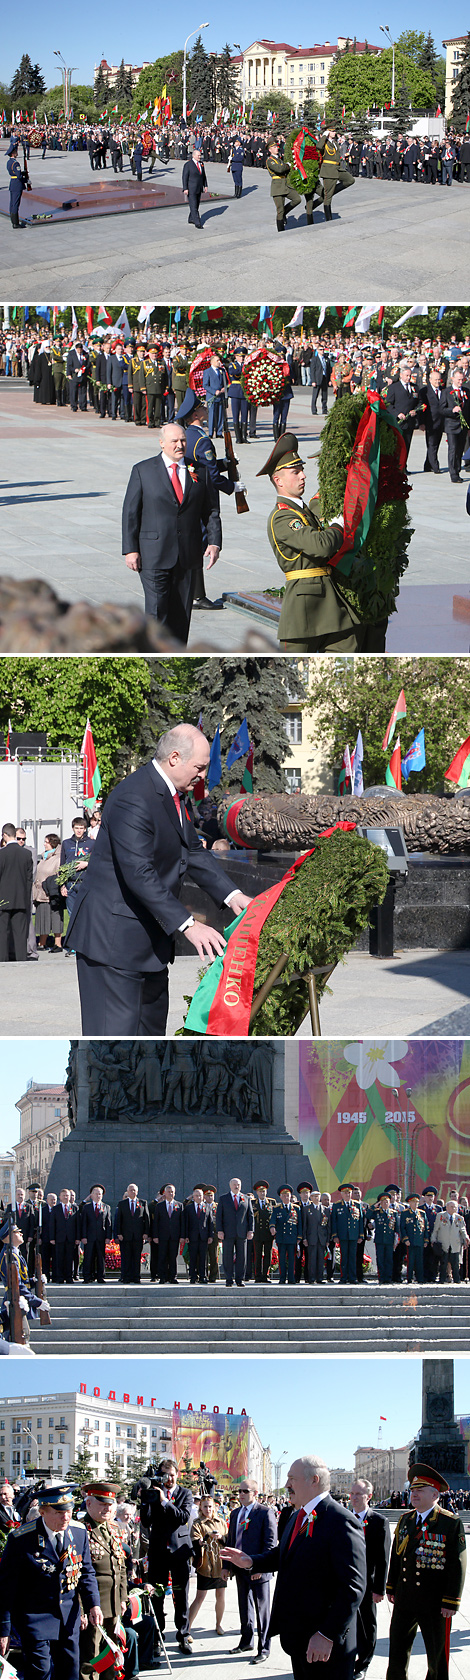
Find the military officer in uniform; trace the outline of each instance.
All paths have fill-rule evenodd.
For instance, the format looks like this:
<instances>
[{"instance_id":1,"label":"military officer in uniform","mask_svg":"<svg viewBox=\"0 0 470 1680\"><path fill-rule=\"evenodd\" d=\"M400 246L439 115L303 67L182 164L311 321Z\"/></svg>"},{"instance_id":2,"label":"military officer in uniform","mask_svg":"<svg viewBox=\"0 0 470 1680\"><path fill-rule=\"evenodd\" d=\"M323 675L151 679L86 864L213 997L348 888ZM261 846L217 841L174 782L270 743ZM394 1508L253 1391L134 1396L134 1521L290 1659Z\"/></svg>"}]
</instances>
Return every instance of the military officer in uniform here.
<instances>
[{"instance_id":1,"label":"military officer in uniform","mask_svg":"<svg viewBox=\"0 0 470 1680\"><path fill-rule=\"evenodd\" d=\"M375 1240L377 1267L379 1285L391 1284L393 1280L393 1256L396 1243L396 1238L400 1233L399 1215L392 1208L389 1194L385 1191L378 1197L378 1202L373 1214L375 1233Z\"/></svg>"},{"instance_id":2,"label":"military officer in uniform","mask_svg":"<svg viewBox=\"0 0 470 1680\"><path fill-rule=\"evenodd\" d=\"M63 336L61 336L53 342L51 348L51 361L52 371L55 389L56 403L57 406L66 406L67 400L66 359Z\"/></svg>"},{"instance_id":3,"label":"military officer in uniform","mask_svg":"<svg viewBox=\"0 0 470 1680\"><path fill-rule=\"evenodd\" d=\"M88 1536L91 1560L97 1580L104 1631L116 1642L119 1623L127 1608L128 1588L125 1552L118 1528L115 1524L116 1496L121 1490L109 1480L98 1480L88 1483L84 1489L86 1513L84 1517L84 1526ZM100 1630L89 1624L82 1634L80 1644L80 1680L87 1680L94 1671L93 1665L98 1655L100 1643ZM138 1675L137 1648L137 1635L133 1628L126 1626L127 1657L125 1670Z\"/></svg>"},{"instance_id":4,"label":"military officer in uniform","mask_svg":"<svg viewBox=\"0 0 470 1680\"><path fill-rule=\"evenodd\" d=\"M406 1253L405 1246L400 1234L400 1239L394 1250L393 1256L392 1279L393 1283L401 1282L403 1263ZM400 1188L397 1184L389 1183L385 1188L385 1193L389 1195L391 1208L395 1215L400 1216L403 1209L402 1193Z\"/></svg>"},{"instance_id":5,"label":"military officer in uniform","mask_svg":"<svg viewBox=\"0 0 470 1680\"><path fill-rule=\"evenodd\" d=\"M321 1201L319 1190L312 1190L310 1198L304 1216L304 1240L306 1247L307 1280L310 1285L322 1285L324 1281L325 1256L331 1233L331 1211Z\"/></svg>"},{"instance_id":6,"label":"military officer in uniform","mask_svg":"<svg viewBox=\"0 0 470 1680\"><path fill-rule=\"evenodd\" d=\"M331 1233L338 1238L341 1259L340 1268L341 1283L357 1284L356 1266L357 1244L364 1231L364 1221L361 1205L353 1200L353 1187L349 1182L339 1186L339 1192L342 1196L342 1202L333 1205L332 1214Z\"/></svg>"},{"instance_id":7,"label":"military officer in uniform","mask_svg":"<svg viewBox=\"0 0 470 1680\"><path fill-rule=\"evenodd\" d=\"M168 376L166 366L163 357L159 356L156 345L150 345L147 358L144 360L147 404L147 423L149 428L160 427L161 423L163 397L168 385Z\"/></svg>"},{"instance_id":8,"label":"military officer in uniform","mask_svg":"<svg viewBox=\"0 0 470 1680\"><path fill-rule=\"evenodd\" d=\"M10 220L13 228L24 228L26 224L19 217L21 199L26 182L26 177L18 158L18 141L13 137L7 152L7 171L10 177L9 197L10 203Z\"/></svg>"},{"instance_id":9,"label":"military officer in uniform","mask_svg":"<svg viewBox=\"0 0 470 1680\"><path fill-rule=\"evenodd\" d=\"M435 1202L437 1195L437 1187L429 1185L423 1189L424 1205L423 1212L426 1224L424 1255L424 1278L426 1282L437 1282L438 1261L432 1246L432 1236L437 1213Z\"/></svg>"},{"instance_id":10,"label":"military officer in uniform","mask_svg":"<svg viewBox=\"0 0 470 1680\"><path fill-rule=\"evenodd\" d=\"M138 344L135 355L132 359L130 371L133 391L134 419L136 425L147 426L147 392L145 358L145 348L144 344Z\"/></svg>"},{"instance_id":11,"label":"military officer in uniform","mask_svg":"<svg viewBox=\"0 0 470 1680\"><path fill-rule=\"evenodd\" d=\"M393 1607L390 1634L389 1661L386 1680L406 1680L412 1647L419 1628L425 1645L428 1665L428 1680L448 1680L448 1665L451 1618L458 1609L464 1584L466 1563L466 1544L463 1524L458 1516L439 1505L439 1494L449 1492L448 1484L438 1471L422 1463L414 1463L409 1470L411 1509L406 1510L398 1520L391 1555L386 1594Z\"/></svg>"},{"instance_id":12,"label":"military officer in uniform","mask_svg":"<svg viewBox=\"0 0 470 1680\"><path fill-rule=\"evenodd\" d=\"M344 167L337 142L335 129L328 129L317 140L318 149L323 153L319 173L323 188L324 215L326 221L332 221L331 201L336 190L343 190L354 184L355 177Z\"/></svg>"},{"instance_id":13,"label":"military officer in uniform","mask_svg":"<svg viewBox=\"0 0 470 1680\"><path fill-rule=\"evenodd\" d=\"M243 390L242 380L243 366L245 359L245 352L242 347L237 347L226 364L226 369L229 380L228 394L231 404L231 408L236 440L240 444L247 442L248 417L249 408L248 401Z\"/></svg>"},{"instance_id":14,"label":"military officer in uniform","mask_svg":"<svg viewBox=\"0 0 470 1680\"><path fill-rule=\"evenodd\" d=\"M187 355L188 346L185 344L180 346L172 362L172 383L175 400L176 412L179 417L179 411L187 390L189 381L190 361L188 354Z\"/></svg>"},{"instance_id":15,"label":"military officer in uniform","mask_svg":"<svg viewBox=\"0 0 470 1680\"><path fill-rule=\"evenodd\" d=\"M266 168L271 180L271 196L274 200L276 211L276 225L278 231L285 231L286 204L292 209L302 203L302 198L293 187L288 187L287 178L290 172L290 163L281 159L277 141L272 141L268 148L268 155L266 161Z\"/></svg>"},{"instance_id":16,"label":"military officer in uniform","mask_svg":"<svg viewBox=\"0 0 470 1680\"><path fill-rule=\"evenodd\" d=\"M313 1192L313 1185L308 1181L302 1181L297 1187L297 1198L301 1216L302 1226L302 1239L299 1251L296 1255L294 1272L296 1284L300 1283L303 1275L305 1283L307 1281L308 1267L308 1260L306 1246L306 1226L307 1210L310 1204L310 1197Z\"/></svg>"},{"instance_id":17,"label":"military officer in uniform","mask_svg":"<svg viewBox=\"0 0 470 1680\"><path fill-rule=\"evenodd\" d=\"M39 1491L36 1497L40 1508L39 1518L25 1524L10 1536L0 1561L0 1655L5 1656L13 1629L21 1641L24 1672L28 1680L50 1680L53 1669L55 1680L79 1680L79 1644L81 1613L85 1614L92 1629L98 1629L103 1622L97 1581L90 1554L88 1535L85 1526L71 1521L74 1494L64 1483Z\"/></svg>"},{"instance_id":18,"label":"military officer in uniform","mask_svg":"<svg viewBox=\"0 0 470 1680\"><path fill-rule=\"evenodd\" d=\"M270 1227L270 1231L277 1244L279 1257L279 1284L295 1284L294 1272L296 1249L302 1238L302 1223L299 1206L294 1200L293 1186L283 1184L278 1190L281 1205L275 1207Z\"/></svg>"},{"instance_id":19,"label":"military officer in uniform","mask_svg":"<svg viewBox=\"0 0 470 1680\"><path fill-rule=\"evenodd\" d=\"M218 1246L217 1235L215 1231L213 1244L208 1245L207 1262L207 1273L208 1281L215 1282L219 1279L218 1253ZM215 1214L217 1198L217 1188L212 1185L206 1184L203 1186L204 1194L204 1205L205 1211L214 1217L214 1225L215 1223Z\"/></svg>"},{"instance_id":20,"label":"military officer in uniform","mask_svg":"<svg viewBox=\"0 0 470 1680\"><path fill-rule=\"evenodd\" d=\"M261 1179L255 1182L252 1199L252 1205L254 1224L254 1231L252 1249L252 1264L254 1268L255 1282L267 1282L269 1269L271 1263L272 1241L272 1233L271 1229L274 1206L274 1200L268 1197L269 1181Z\"/></svg>"},{"instance_id":21,"label":"military officer in uniform","mask_svg":"<svg viewBox=\"0 0 470 1680\"><path fill-rule=\"evenodd\" d=\"M299 455L297 437L288 431L277 440L266 463L257 476L270 476L278 496L276 506L268 521L268 539L287 582L277 634L284 652L357 651L361 645L359 621L343 595L335 573L331 571L329 563L342 546L344 538L342 513L324 529L313 505L304 503L305 476L304 465Z\"/></svg>"},{"instance_id":22,"label":"military officer in uniform","mask_svg":"<svg viewBox=\"0 0 470 1680\"><path fill-rule=\"evenodd\" d=\"M424 1283L424 1247L426 1231L426 1223L423 1212L419 1208L419 1194L411 1193L406 1200L406 1204L400 1215L400 1235L405 1246L407 1261L407 1283L412 1282L414 1277L419 1284Z\"/></svg>"}]
</instances>

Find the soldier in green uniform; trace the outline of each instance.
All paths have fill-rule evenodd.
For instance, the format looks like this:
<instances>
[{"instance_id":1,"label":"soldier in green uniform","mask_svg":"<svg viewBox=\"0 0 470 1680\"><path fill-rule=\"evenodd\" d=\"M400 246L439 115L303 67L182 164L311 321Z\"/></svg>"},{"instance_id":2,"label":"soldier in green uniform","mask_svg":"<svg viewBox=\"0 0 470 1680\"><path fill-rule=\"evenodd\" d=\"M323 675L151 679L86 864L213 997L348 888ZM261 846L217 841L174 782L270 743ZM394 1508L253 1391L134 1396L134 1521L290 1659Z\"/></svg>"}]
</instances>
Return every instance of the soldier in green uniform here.
<instances>
[{"instance_id":1,"label":"soldier in green uniform","mask_svg":"<svg viewBox=\"0 0 470 1680\"><path fill-rule=\"evenodd\" d=\"M419 1194L411 1193L406 1200L407 1204L402 1211L400 1217L400 1236L405 1246L407 1262L407 1282L411 1283L414 1277L419 1284L424 1283L424 1247L426 1236L426 1222L424 1214L419 1208Z\"/></svg>"},{"instance_id":2,"label":"soldier in green uniform","mask_svg":"<svg viewBox=\"0 0 470 1680\"><path fill-rule=\"evenodd\" d=\"M128 1597L128 1586L125 1554L119 1532L113 1521L116 1508L116 1495L120 1490L112 1482L105 1480L89 1482L83 1490L85 1497L85 1508L84 1525L87 1531L91 1558L97 1581L105 1632L116 1642L117 1625L126 1609ZM98 1629L89 1625L81 1635L80 1644L80 1680L88 1680L99 1650L100 1634ZM126 1628L126 1644L137 1647L137 1637L133 1629ZM138 1673L138 1663L134 1671Z\"/></svg>"},{"instance_id":3,"label":"soldier in green uniform","mask_svg":"<svg viewBox=\"0 0 470 1680\"><path fill-rule=\"evenodd\" d=\"M355 178L344 166L337 142L336 132L334 128L326 130L322 136L317 140L318 149L323 153L319 173L323 188L323 199L325 220L332 221L331 201L336 190L342 190L354 184Z\"/></svg>"},{"instance_id":4,"label":"soldier in green uniform","mask_svg":"<svg viewBox=\"0 0 470 1680\"><path fill-rule=\"evenodd\" d=\"M254 1221L254 1230L253 1243L249 1246L252 1253L252 1263L256 1282L266 1282L271 1261L272 1243L272 1234L271 1227L275 1204L272 1198L268 1197L269 1185L268 1180L259 1180L255 1182L252 1198L252 1205Z\"/></svg>"},{"instance_id":5,"label":"soldier in green uniform","mask_svg":"<svg viewBox=\"0 0 470 1680\"><path fill-rule=\"evenodd\" d=\"M147 358L144 360L146 389L148 426L152 429L161 425L161 415L163 395L168 385L168 376L166 366L163 357L159 357L156 345L150 345Z\"/></svg>"},{"instance_id":6,"label":"soldier in green uniform","mask_svg":"<svg viewBox=\"0 0 470 1680\"><path fill-rule=\"evenodd\" d=\"M342 1196L342 1202L333 1206L332 1213L331 1234L338 1237L341 1258L340 1273L342 1283L357 1284L356 1263L358 1242L364 1231L364 1221L361 1204L353 1200L353 1187L349 1182L339 1186L339 1192Z\"/></svg>"},{"instance_id":7,"label":"soldier in green uniform","mask_svg":"<svg viewBox=\"0 0 470 1680\"><path fill-rule=\"evenodd\" d=\"M172 363L172 386L175 397L176 414L177 414L184 399L188 386L189 381L190 361L188 354L188 346L185 344L178 349Z\"/></svg>"},{"instance_id":8,"label":"soldier in green uniform","mask_svg":"<svg viewBox=\"0 0 470 1680\"><path fill-rule=\"evenodd\" d=\"M373 1213L375 1232L375 1242L378 1277L379 1285L391 1284L393 1280L393 1256L396 1245L396 1238L400 1231L399 1216L392 1208L389 1194L384 1191L379 1197Z\"/></svg>"},{"instance_id":9,"label":"soldier in green uniform","mask_svg":"<svg viewBox=\"0 0 470 1680\"><path fill-rule=\"evenodd\" d=\"M67 402L66 358L63 337L59 336L53 343L51 349L51 362L57 406L64 406Z\"/></svg>"},{"instance_id":10,"label":"soldier in green uniform","mask_svg":"<svg viewBox=\"0 0 470 1680\"><path fill-rule=\"evenodd\" d=\"M145 348L144 344L137 344L136 355L132 357L131 370L134 408L134 421L137 426L147 426L147 396L145 354Z\"/></svg>"},{"instance_id":11,"label":"soldier in green uniform","mask_svg":"<svg viewBox=\"0 0 470 1680\"><path fill-rule=\"evenodd\" d=\"M282 605L278 636L285 652L359 651L361 644L361 632L357 615L344 598L336 575L330 571L329 562L343 544L343 518L341 513L324 529L311 501L308 505L303 500L305 481L304 464L299 455L297 437L287 431L277 441L266 463L257 476L270 476L276 489L277 504L268 521L268 538L287 585Z\"/></svg>"},{"instance_id":12,"label":"soldier in green uniform","mask_svg":"<svg viewBox=\"0 0 470 1680\"><path fill-rule=\"evenodd\" d=\"M391 1554L386 1594L393 1607L390 1631L389 1661L386 1680L406 1680L413 1643L419 1628L424 1642L427 1656L427 1680L448 1680L449 1667L450 1623L459 1606L465 1578L466 1545L464 1528L459 1516L439 1506L439 1494L448 1492L448 1484L438 1471L422 1463L414 1463L409 1470L411 1509L405 1511L398 1520Z\"/></svg>"},{"instance_id":13,"label":"soldier in green uniform","mask_svg":"<svg viewBox=\"0 0 470 1680\"><path fill-rule=\"evenodd\" d=\"M285 227L286 203L291 209L302 203L302 198L293 187L288 187L287 180L291 166L289 162L280 160L278 143L274 141L269 144L266 168L271 180L271 196L275 202L277 231L284 231Z\"/></svg>"},{"instance_id":14,"label":"soldier in green uniform","mask_svg":"<svg viewBox=\"0 0 470 1680\"><path fill-rule=\"evenodd\" d=\"M279 1257L280 1284L295 1285L294 1273L296 1249L302 1238L302 1223L299 1206L293 1199L294 1193L291 1185L282 1185L278 1190L280 1205L275 1206L270 1227L270 1234L276 1241Z\"/></svg>"}]
</instances>

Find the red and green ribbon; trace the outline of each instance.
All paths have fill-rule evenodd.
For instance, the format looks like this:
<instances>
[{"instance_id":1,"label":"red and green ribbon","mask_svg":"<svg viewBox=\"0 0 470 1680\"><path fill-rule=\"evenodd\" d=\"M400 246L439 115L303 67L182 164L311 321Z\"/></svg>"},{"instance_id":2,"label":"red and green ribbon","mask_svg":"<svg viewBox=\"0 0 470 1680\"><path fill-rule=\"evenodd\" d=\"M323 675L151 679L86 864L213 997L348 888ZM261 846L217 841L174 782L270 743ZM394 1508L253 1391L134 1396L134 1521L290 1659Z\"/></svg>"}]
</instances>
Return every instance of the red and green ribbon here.
<instances>
[{"instance_id":1,"label":"red and green ribbon","mask_svg":"<svg viewBox=\"0 0 470 1680\"><path fill-rule=\"evenodd\" d=\"M307 179L307 174L303 162L306 146L309 142L310 147L309 158L310 161L321 161L321 154L317 149L315 136L306 128L302 128L296 136L292 146L292 155L293 161L300 174L305 182Z\"/></svg>"},{"instance_id":2,"label":"red and green ribbon","mask_svg":"<svg viewBox=\"0 0 470 1680\"><path fill-rule=\"evenodd\" d=\"M185 1022L185 1030L199 1036L248 1036L259 940L263 926L287 886L307 859L313 855L314 847L297 859L280 881L255 897L246 909L224 931L227 942L223 955L217 957L204 974L191 1002ZM355 823L339 822L321 833L321 838L329 838L336 830L351 831L355 829ZM236 802L239 810L244 801L240 800ZM234 823L234 806L230 809Z\"/></svg>"},{"instance_id":3,"label":"red and green ribbon","mask_svg":"<svg viewBox=\"0 0 470 1680\"><path fill-rule=\"evenodd\" d=\"M369 392L365 409L359 423L347 474L344 502L344 540L341 548L330 561L330 565L335 566L340 563L339 570L349 576L354 558L358 557L367 537L376 506L378 493L380 465L380 419L387 411L387 404L379 393ZM406 463L406 445L400 429L394 425L397 442L397 459L400 470L404 472ZM394 424L389 416L388 423Z\"/></svg>"}]
</instances>

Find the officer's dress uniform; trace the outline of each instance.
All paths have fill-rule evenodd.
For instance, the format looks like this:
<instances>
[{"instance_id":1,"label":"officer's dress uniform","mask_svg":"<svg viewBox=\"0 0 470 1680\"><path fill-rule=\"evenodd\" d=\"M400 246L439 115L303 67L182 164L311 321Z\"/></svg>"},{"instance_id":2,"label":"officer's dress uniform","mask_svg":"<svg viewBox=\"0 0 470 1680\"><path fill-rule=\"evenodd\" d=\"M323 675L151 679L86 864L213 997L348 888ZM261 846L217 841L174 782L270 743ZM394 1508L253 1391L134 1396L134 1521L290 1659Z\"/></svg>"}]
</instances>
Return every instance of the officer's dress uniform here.
<instances>
[{"instance_id":1,"label":"officer's dress uniform","mask_svg":"<svg viewBox=\"0 0 470 1680\"><path fill-rule=\"evenodd\" d=\"M131 363L131 372L134 409L134 420L136 425L147 426L147 392L145 358L134 356Z\"/></svg>"},{"instance_id":2,"label":"officer's dress uniform","mask_svg":"<svg viewBox=\"0 0 470 1680\"><path fill-rule=\"evenodd\" d=\"M243 363L233 356L226 364L226 370L229 381L228 394L231 404L231 409L236 439L238 443L247 442L247 433L249 404L243 390L242 379Z\"/></svg>"},{"instance_id":3,"label":"officer's dress uniform","mask_svg":"<svg viewBox=\"0 0 470 1680\"><path fill-rule=\"evenodd\" d=\"M378 1277L379 1284L391 1284L393 1280L393 1259L396 1236L400 1233L399 1217L390 1206L387 1211L379 1206L374 1210L375 1242Z\"/></svg>"},{"instance_id":4,"label":"officer's dress uniform","mask_svg":"<svg viewBox=\"0 0 470 1680\"><path fill-rule=\"evenodd\" d=\"M30 1285L26 1258L16 1249L12 1250L12 1264L17 1267L20 1294L27 1303L27 1311L22 1310L24 1338L29 1340L28 1319L36 1319L42 1302ZM4 1335L7 1340L11 1340L10 1321L10 1300L8 1280L9 1264L10 1262L8 1248L4 1246L0 1259L0 1286L6 1290L0 1309L0 1319Z\"/></svg>"},{"instance_id":5,"label":"officer's dress uniform","mask_svg":"<svg viewBox=\"0 0 470 1680\"><path fill-rule=\"evenodd\" d=\"M337 1236L339 1242L341 1261L340 1271L341 1283L356 1283L356 1258L358 1241L363 1234L364 1226L363 1214L360 1204L352 1202L335 1204L332 1210L332 1222L331 1226L332 1234Z\"/></svg>"},{"instance_id":6,"label":"officer's dress uniform","mask_svg":"<svg viewBox=\"0 0 470 1680\"><path fill-rule=\"evenodd\" d=\"M400 1216L400 1234L403 1240L408 1241L409 1245L406 1249L407 1263L407 1281L411 1282L415 1274L417 1283L424 1283L424 1246L426 1231L426 1222L422 1211L418 1209L404 1208Z\"/></svg>"},{"instance_id":7,"label":"officer's dress uniform","mask_svg":"<svg viewBox=\"0 0 470 1680\"><path fill-rule=\"evenodd\" d=\"M282 1203L275 1207L270 1226L274 1227L274 1239L277 1245L279 1257L280 1284L285 1285L287 1273L287 1284L295 1284L294 1268L297 1243L301 1241L302 1233L302 1225L300 1209L297 1203L287 1206Z\"/></svg>"},{"instance_id":8,"label":"officer's dress uniform","mask_svg":"<svg viewBox=\"0 0 470 1680\"><path fill-rule=\"evenodd\" d=\"M20 222L19 213L21 200L26 181L25 175L18 158L15 154L7 155L7 171L10 177L9 195L10 209L10 218L12 227L16 228L26 225Z\"/></svg>"},{"instance_id":9,"label":"officer's dress uniform","mask_svg":"<svg viewBox=\"0 0 470 1680\"><path fill-rule=\"evenodd\" d=\"M279 232L283 230L285 224L286 204L290 210L301 204L302 198L293 187L288 187L287 178L290 172L291 164L269 154L265 165L271 180L271 196L274 200L276 211L276 224Z\"/></svg>"},{"instance_id":10,"label":"officer's dress uniform","mask_svg":"<svg viewBox=\"0 0 470 1680\"><path fill-rule=\"evenodd\" d=\"M341 190L354 184L355 177L343 164L340 151L336 141L326 136L320 136L316 143L322 154L322 161L320 165L319 173L323 188L323 196L325 219L332 220L331 202L336 189Z\"/></svg>"},{"instance_id":11,"label":"officer's dress uniform","mask_svg":"<svg viewBox=\"0 0 470 1680\"><path fill-rule=\"evenodd\" d=\"M121 1604L129 1599L125 1553L118 1529L106 1521L98 1523L87 1512L84 1518L84 1525L88 1538L92 1565L96 1576L105 1631L115 1640L117 1623L121 1618ZM87 1680L94 1671L91 1663L98 1653L100 1645L100 1630L89 1625L80 1638L80 1680ZM126 1661L126 1680L139 1673L137 1654L137 1635L132 1627L126 1627L126 1642L128 1646L128 1657Z\"/></svg>"},{"instance_id":12,"label":"officer's dress uniform","mask_svg":"<svg viewBox=\"0 0 470 1680\"><path fill-rule=\"evenodd\" d=\"M427 1680L448 1680L448 1664L445 1650L446 1618L441 1615L441 1608L450 1609L453 1615L458 1608L465 1578L466 1546L463 1524L457 1516L436 1504L420 1525L415 1510L406 1510L398 1521L393 1542L386 1594L393 1597L394 1605L390 1631L390 1652L386 1680L405 1680L411 1649L418 1630L422 1633L428 1660Z\"/></svg>"},{"instance_id":13,"label":"officer's dress uniform","mask_svg":"<svg viewBox=\"0 0 470 1680\"><path fill-rule=\"evenodd\" d=\"M29 1680L50 1680L53 1666L55 1680L79 1680L79 1644L81 1605L86 1613L100 1602L96 1575L92 1564L87 1531L83 1525L71 1522L63 1533L53 1537L64 1551L61 1559L41 1516L36 1521L26 1524L10 1536L0 1561L0 1637L8 1636L15 1630L21 1641L25 1676Z\"/></svg>"},{"instance_id":14,"label":"officer's dress uniform","mask_svg":"<svg viewBox=\"0 0 470 1680\"><path fill-rule=\"evenodd\" d=\"M271 1198L265 1197L263 1201L255 1193L252 1198L252 1206L254 1222L254 1232L252 1245L254 1265L255 1282L267 1282L271 1258L273 1238L270 1228L272 1224L275 1204Z\"/></svg>"},{"instance_id":15,"label":"officer's dress uniform","mask_svg":"<svg viewBox=\"0 0 470 1680\"><path fill-rule=\"evenodd\" d=\"M64 347L62 341L56 341L51 348L51 363L54 382L57 406L62 406L66 405L68 398L66 372L66 357Z\"/></svg>"},{"instance_id":16,"label":"officer's dress uniform","mask_svg":"<svg viewBox=\"0 0 470 1680\"><path fill-rule=\"evenodd\" d=\"M156 358L149 358L144 361L145 371L147 406L147 419L149 428L160 427L162 419L162 402L168 386L168 378L166 366L164 360Z\"/></svg>"},{"instance_id":17,"label":"officer's dress uniform","mask_svg":"<svg viewBox=\"0 0 470 1680\"><path fill-rule=\"evenodd\" d=\"M268 538L278 564L285 576L286 584L277 636L285 651L356 651L359 645L357 628L359 620L343 596L339 584L328 563L343 544L343 531L335 525L324 529L312 504L279 494L276 506L268 521Z\"/></svg>"},{"instance_id":18,"label":"officer's dress uniform","mask_svg":"<svg viewBox=\"0 0 470 1680\"><path fill-rule=\"evenodd\" d=\"M172 361L172 383L175 400L176 411L177 413L184 399L188 387L190 363L185 354L179 351Z\"/></svg>"}]
</instances>

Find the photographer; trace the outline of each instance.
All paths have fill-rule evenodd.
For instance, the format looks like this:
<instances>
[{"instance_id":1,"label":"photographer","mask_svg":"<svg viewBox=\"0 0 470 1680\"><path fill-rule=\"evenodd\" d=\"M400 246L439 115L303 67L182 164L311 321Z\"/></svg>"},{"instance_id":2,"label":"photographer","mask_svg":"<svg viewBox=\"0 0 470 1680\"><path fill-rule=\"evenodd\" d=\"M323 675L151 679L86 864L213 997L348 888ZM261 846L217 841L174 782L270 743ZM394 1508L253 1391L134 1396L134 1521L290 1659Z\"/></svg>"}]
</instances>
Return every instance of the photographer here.
<instances>
[{"instance_id":1,"label":"photographer","mask_svg":"<svg viewBox=\"0 0 470 1680\"><path fill-rule=\"evenodd\" d=\"M171 1572L176 1631L181 1651L186 1655L192 1655L192 1641L188 1638L189 1630L188 1596L191 1558L193 1549L189 1528L193 1499L190 1490L178 1484L176 1463L171 1459L164 1459L159 1463L157 1480L141 1482L141 1522L149 1535L148 1562L148 1578L153 1585L162 1587L165 1592ZM165 1626L164 1595L156 1599L155 1608L158 1621L162 1634Z\"/></svg>"}]
</instances>

